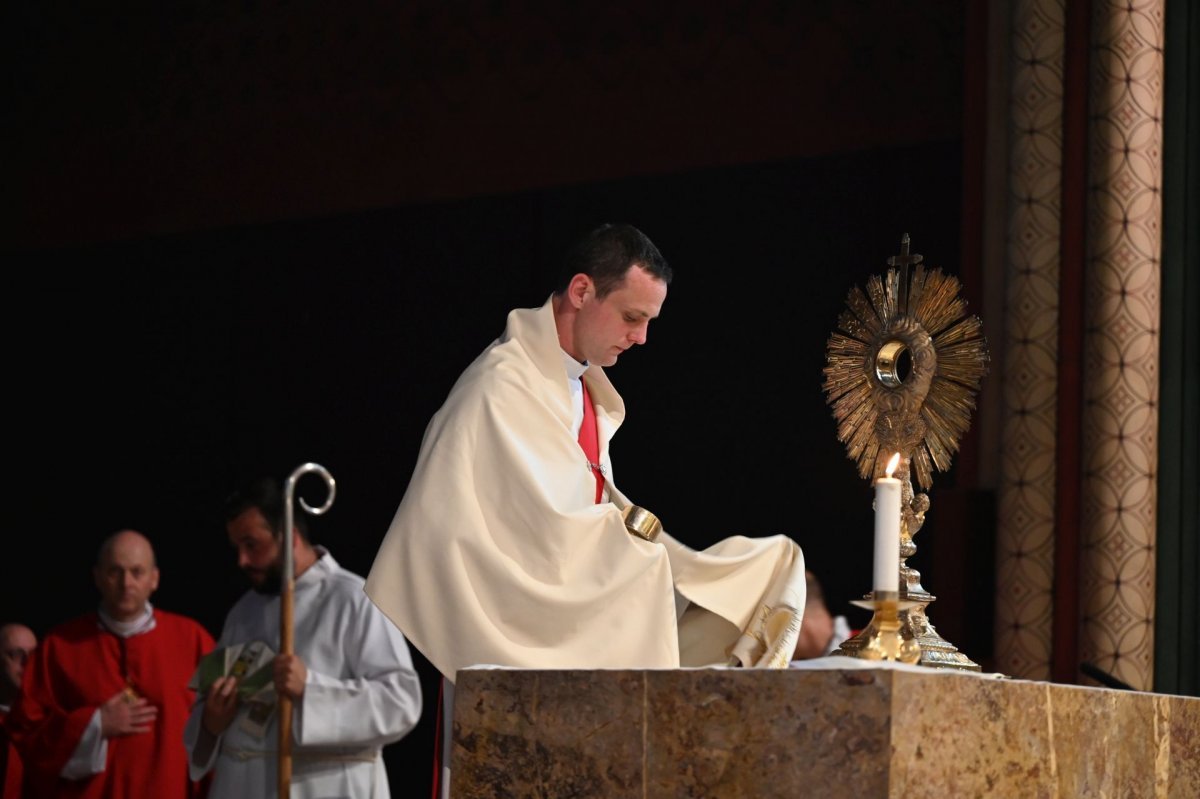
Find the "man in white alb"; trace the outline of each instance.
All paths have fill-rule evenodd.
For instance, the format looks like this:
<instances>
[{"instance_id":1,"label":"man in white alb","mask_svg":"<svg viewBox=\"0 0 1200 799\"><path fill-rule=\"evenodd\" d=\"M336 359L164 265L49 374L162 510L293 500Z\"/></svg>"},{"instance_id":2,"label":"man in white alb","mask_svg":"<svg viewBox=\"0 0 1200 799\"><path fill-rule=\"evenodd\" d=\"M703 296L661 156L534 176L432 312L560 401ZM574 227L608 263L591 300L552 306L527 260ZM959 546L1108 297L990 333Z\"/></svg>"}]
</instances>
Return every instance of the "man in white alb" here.
<instances>
[{"instance_id":1,"label":"man in white alb","mask_svg":"<svg viewBox=\"0 0 1200 799\"><path fill-rule=\"evenodd\" d=\"M296 517L296 529L283 537L284 511L280 485L269 479L256 481L232 496L226 503L226 530L252 587L229 612L217 648L262 642L279 651L279 596L283 541L295 548L294 655L276 655L271 666L275 693L289 696L293 701L292 799L335 797L386 799L391 796L380 749L410 732L420 717L422 702L418 679L404 637L373 605L362 590L362 578L340 567L327 550L309 543L302 515ZM238 680L231 676L216 679L193 709L184 737L194 778L213 771L209 799L274 796L277 791L277 721L271 705L239 699Z\"/></svg>"}]
</instances>

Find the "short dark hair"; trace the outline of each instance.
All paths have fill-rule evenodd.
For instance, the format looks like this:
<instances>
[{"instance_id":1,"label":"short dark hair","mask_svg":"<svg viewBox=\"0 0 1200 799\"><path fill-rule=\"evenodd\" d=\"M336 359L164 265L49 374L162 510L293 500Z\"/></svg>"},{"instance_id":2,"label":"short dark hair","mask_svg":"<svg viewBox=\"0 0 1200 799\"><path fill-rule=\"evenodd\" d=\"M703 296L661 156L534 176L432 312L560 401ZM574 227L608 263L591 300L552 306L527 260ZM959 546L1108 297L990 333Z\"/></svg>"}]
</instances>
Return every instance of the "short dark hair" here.
<instances>
[{"instance_id":1,"label":"short dark hair","mask_svg":"<svg viewBox=\"0 0 1200 799\"><path fill-rule=\"evenodd\" d=\"M262 477L245 484L229 495L225 500L223 510L224 520L227 524L250 508L257 508L262 514L276 538L281 538L285 521L284 504L282 488L278 481L270 477ZM302 511L293 513L293 521L301 536L305 541L309 541L309 532L305 513Z\"/></svg>"},{"instance_id":2,"label":"short dark hair","mask_svg":"<svg viewBox=\"0 0 1200 799\"><path fill-rule=\"evenodd\" d=\"M806 596L808 602L818 602L825 605L825 600L823 588L820 582L814 573L810 570L806 570L805 574L806 582Z\"/></svg>"},{"instance_id":3,"label":"short dark hair","mask_svg":"<svg viewBox=\"0 0 1200 799\"><path fill-rule=\"evenodd\" d=\"M669 286L672 276L672 270L658 249L648 237L634 226L627 224L605 224L594 229L575 244L565 257L555 293L561 295L566 291L575 274L584 274L590 277L596 285L597 298L602 299L620 286L629 268L635 264Z\"/></svg>"}]
</instances>

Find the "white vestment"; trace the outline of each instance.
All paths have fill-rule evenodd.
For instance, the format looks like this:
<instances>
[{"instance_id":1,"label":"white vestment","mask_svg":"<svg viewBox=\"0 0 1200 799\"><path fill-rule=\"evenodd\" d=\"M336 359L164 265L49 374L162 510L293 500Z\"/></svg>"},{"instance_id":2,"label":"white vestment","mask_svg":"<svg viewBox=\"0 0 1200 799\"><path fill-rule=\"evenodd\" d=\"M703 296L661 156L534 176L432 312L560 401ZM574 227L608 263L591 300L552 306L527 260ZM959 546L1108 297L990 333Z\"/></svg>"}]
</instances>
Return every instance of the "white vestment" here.
<instances>
[{"instance_id":1,"label":"white vestment","mask_svg":"<svg viewBox=\"0 0 1200 799\"><path fill-rule=\"evenodd\" d=\"M362 578L341 568L327 551L295 581L294 599L294 651L306 664L307 678L302 698L293 702L292 799L386 799L391 795L379 748L402 737L416 725L422 708L420 686L405 639L365 596ZM209 799L273 797L277 792L277 712L272 714L264 736L257 736L244 729L245 705L217 742L200 725L205 702L201 696L190 715L184 736L193 780L214 769ZM248 591L228 613L217 647L260 640L279 650L280 597Z\"/></svg>"},{"instance_id":2,"label":"white vestment","mask_svg":"<svg viewBox=\"0 0 1200 799\"><path fill-rule=\"evenodd\" d=\"M571 426L570 394L550 300L542 308L511 311L505 333L468 367L428 426L413 477L375 560L365 588L371 598L450 682L463 667L480 664L533 668L665 668L716 663L786 668L794 649L805 598L804 560L798 546L784 535L758 539L731 537L703 551L691 550L664 532L652 543L627 533L620 510L631 502L614 485L608 444L626 414L623 402L600 367L590 366L584 376L595 408L609 502L595 504L595 479Z\"/></svg>"}]
</instances>

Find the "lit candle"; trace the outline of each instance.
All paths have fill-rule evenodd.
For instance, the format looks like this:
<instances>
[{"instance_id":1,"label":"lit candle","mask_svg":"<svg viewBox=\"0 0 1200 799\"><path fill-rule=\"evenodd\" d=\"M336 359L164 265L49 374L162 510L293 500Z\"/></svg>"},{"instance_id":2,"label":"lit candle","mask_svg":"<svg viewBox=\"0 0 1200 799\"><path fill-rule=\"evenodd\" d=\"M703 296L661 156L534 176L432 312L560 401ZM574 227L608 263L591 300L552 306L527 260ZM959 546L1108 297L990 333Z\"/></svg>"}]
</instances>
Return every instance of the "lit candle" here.
<instances>
[{"instance_id":1,"label":"lit candle","mask_svg":"<svg viewBox=\"0 0 1200 799\"><path fill-rule=\"evenodd\" d=\"M901 481L891 476L899 464L900 453L895 453L889 461L886 470L886 477L877 478L875 484L874 571L873 587L877 598L880 592L898 593L900 531L901 517Z\"/></svg>"}]
</instances>

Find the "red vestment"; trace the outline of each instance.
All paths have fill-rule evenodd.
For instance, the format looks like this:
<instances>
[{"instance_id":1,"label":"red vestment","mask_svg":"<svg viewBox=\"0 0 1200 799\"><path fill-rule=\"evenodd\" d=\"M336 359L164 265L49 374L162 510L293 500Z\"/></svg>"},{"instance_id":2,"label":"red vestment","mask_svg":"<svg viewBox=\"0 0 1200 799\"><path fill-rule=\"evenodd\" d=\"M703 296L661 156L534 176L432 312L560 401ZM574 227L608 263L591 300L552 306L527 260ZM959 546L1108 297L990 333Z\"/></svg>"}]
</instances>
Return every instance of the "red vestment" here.
<instances>
[{"instance_id":1,"label":"red vestment","mask_svg":"<svg viewBox=\"0 0 1200 799\"><path fill-rule=\"evenodd\" d=\"M125 639L99 627L97 614L90 613L53 629L34 652L25 670L22 694L13 707L6 726L22 758L27 782L35 796L98 799L183 799L200 795L200 786L189 780L183 733L195 696L187 685L200 658L213 649L214 640L195 620L155 609L155 628ZM158 714L149 732L108 739L105 769L90 777L71 781L60 776L98 707L127 686L156 707Z\"/></svg>"},{"instance_id":2,"label":"red vestment","mask_svg":"<svg viewBox=\"0 0 1200 799\"><path fill-rule=\"evenodd\" d=\"M0 799L21 799L23 770L19 755L15 748L10 741L4 726L4 720L8 714L0 710Z\"/></svg>"}]
</instances>

